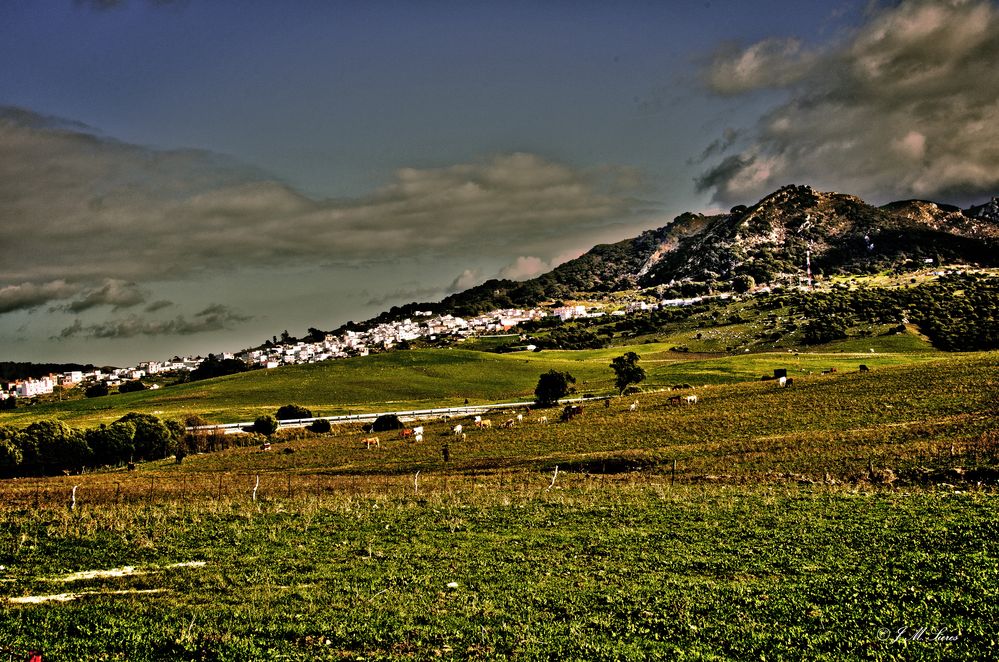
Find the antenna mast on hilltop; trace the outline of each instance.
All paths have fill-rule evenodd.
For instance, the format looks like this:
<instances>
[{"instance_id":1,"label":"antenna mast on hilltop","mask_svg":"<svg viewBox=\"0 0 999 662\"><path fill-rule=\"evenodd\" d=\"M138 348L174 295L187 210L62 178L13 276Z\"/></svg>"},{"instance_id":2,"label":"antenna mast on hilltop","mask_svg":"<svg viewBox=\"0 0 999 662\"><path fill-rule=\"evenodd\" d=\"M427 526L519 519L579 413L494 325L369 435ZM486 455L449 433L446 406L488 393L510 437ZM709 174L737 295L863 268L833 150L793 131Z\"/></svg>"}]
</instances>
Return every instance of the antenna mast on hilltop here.
<instances>
[{"instance_id":1,"label":"antenna mast on hilltop","mask_svg":"<svg viewBox=\"0 0 999 662\"><path fill-rule=\"evenodd\" d=\"M806 265L807 285L809 290L813 290L813 285L811 268L810 263L810 253L812 245L811 241L808 242L808 247L806 250Z\"/></svg>"}]
</instances>

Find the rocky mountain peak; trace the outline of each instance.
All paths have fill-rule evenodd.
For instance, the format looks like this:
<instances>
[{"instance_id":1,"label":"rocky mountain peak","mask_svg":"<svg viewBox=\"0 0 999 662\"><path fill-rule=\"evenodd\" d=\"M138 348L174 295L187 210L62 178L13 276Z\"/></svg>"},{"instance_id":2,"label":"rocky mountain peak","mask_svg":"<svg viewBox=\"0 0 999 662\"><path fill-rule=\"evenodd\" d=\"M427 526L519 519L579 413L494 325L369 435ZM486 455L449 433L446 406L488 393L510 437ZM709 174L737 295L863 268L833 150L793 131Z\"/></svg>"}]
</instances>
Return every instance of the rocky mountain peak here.
<instances>
[{"instance_id":1,"label":"rocky mountain peak","mask_svg":"<svg viewBox=\"0 0 999 662\"><path fill-rule=\"evenodd\" d=\"M966 210L966 215L975 218L999 222L999 197L993 197L990 201L982 205L977 206L973 206Z\"/></svg>"}]
</instances>

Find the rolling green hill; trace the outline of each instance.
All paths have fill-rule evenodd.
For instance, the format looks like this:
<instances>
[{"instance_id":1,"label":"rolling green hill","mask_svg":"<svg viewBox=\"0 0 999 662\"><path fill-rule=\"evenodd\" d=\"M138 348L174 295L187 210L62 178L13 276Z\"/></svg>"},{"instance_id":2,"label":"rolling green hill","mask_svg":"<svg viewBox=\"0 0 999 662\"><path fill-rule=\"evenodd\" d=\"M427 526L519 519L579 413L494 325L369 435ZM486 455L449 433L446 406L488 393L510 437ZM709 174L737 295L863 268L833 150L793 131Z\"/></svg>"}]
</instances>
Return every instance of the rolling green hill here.
<instances>
[{"instance_id":1,"label":"rolling green hill","mask_svg":"<svg viewBox=\"0 0 999 662\"><path fill-rule=\"evenodd\" d=\"M540 374L552 369L570 372L577 380L576 389L582 394L613 393L613 374L609 367L612 358L631 350L639 354L649 377L641 387L651 389L682 383L701 385L753 380L772 373L774 368L785 367L792 373L818 373L825 369L855 370L861 362L873 367L923 362L940 355L914 336L904 335L843 341L796 353L709 354L672 352L670 343L650 343L593 350L528 352L498 354L455 349L424 349L392 352L350 359L256 371L153 390L35 406L0 414L0 424L23 426L38 419L55 418L83 428L111 422L130 411L154 414L163 418L182 418L195 413L214 423L248 421L290 402L306 406L319 416L461 405L467 399L473 404L531 399Z\"/></svg>"}]
</instances>

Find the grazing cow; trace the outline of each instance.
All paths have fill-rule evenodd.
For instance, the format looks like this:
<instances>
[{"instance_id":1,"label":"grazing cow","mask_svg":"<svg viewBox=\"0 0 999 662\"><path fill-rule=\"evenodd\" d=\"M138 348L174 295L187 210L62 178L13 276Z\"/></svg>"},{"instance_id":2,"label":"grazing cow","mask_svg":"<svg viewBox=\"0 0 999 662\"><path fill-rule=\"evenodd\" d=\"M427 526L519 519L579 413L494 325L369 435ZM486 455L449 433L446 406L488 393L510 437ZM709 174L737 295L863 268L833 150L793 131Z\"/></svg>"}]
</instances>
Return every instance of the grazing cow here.
<instances>
[{"instance_id":1,"label":"grazing cow","mask_svg":"<svg viewBox=\"0 0 999 662\"><path fill-rule=\"evenodd\" d=\"M503 429L504 428L510 428L514 427L515 423L515 419L510 418L502 424Z\"/></svg>"},{"instance_id":2,"label":"grazing cow","mask_svg":"<svg viewBox=\"0 0 999 662\"><path fill-rule=\"evenodd\" d=\"M778 378L778 386L782 388L787 386L786 385L787 381L787 377L786 376L782 376Z\"/></svg>"},{"instance_id":3,"label":"grazing cow","mask_svg":"<svg viewBox=\"0 0 999 662\"><path fill-rule=\"evenodd\" d=\"M668 400L668 404L672 406L682 405L682 397L678 395L676 396L671 396Z\"/></svg>"},{"instance_id":4,"label":"grazing cow","mask_svg":"<svg viewBox=\"0 0 999 662\"><path fill-rule=\"evenodd\" d=\"M539 424L547 424L548 420L547 416L540 416L538 420Z\"/></svg>"},{"instance_id":5,"label":"grazing cow","mask_svg":"<svg viewBox=\"0 0 999 662\"><path fill-rule=\"evenodd\" d=\"M262 451L269 451L271 448L271 444L268 442L264 442L266 443L261 444L260 449Z\"/></svg>"},{"instance_id":6,"label":"grazing cow","mask_svg":"<svg viewBox=\"0 0 999 662\"><path fill-rule=\"evenodd\" d=\"M366 449L370 450L373 447L380 447L379 437L370 437L362 439L362 443L365 444Z\"/></svg>"},{"instance_id":7,"label":"grazing cow","mask_svg":"<svg viewBox=\"0 0 999 662\"><path fill-rule=\"evenodd\" d=\"M401 438L406 439L404 438L412 437L414 434L414 430L409 428L403 428L401 431Z\"/></svg>"},{"instance_id":8,"label":"grazing cow","mask_svg":"<svg viewBox=\"0 0 999 662\"><path fill-rule=\"evenodd\" d=\"M523 421L523 414L517 414L516 419L518 424L521 424Z\"/></svg>"},{"instance_id":9,"label":"grazing cow","mask_svg":"<svg viewBox=\"0 0 999 662\"><path fill-rule=\"evenodd\" d=\"M859 367L859 371L862 372L867 372L869 371L869 367L865 364L861 364Z\"/></svg>"},{"instance_id":10,"label":"grazing cow","mask_svg":"<svg viewBox=\"0 0 999 662\"><path fill-rule=\"evenodd\" d=\"M560 421L564 422L572 420L575 416L581 415L582 411L582 406L578 406L568 405L563 410L560 419Z\"/></svg>"},{"instance_id":11,"label":"grazing cow","mask_svg":"<svg viewBox=\"0 0 999 662\"><path fill-rule=\"evenodd\" d=\"M633 412L637 410L638 406L638 401L635 401L629 405L629 410Z\"/></svg>"},{"instance_id":12,"label":"grazing cow","mask_svg":"<svg viewBox=\"0 0 999 662\"><path fill-rule=\"evenodd\" d=\"M417 426L412 429L414 435L423 435L424 431L424 430L423 426Z\"/></svg>"},{"instance_id":13,"label":"grazing cow","mask_svg":"<svg viewBox=\"0 0 999 662\"><path fill-rule=\"evenodd\" d=\"M421 433L419 434L415 434L414 437L414 441L418 443L423 441L423 434Z\"/></svg>"},{"instance_id":14,"label":"grazing cow","mask_svg":"<svg viewBox=\"0 0 999 662\"><path fill-rule=\"evenodd\" d=\"M481 419L480 417L476 417L481 420L475 421L475 426L481 428L491 428L492 424L491 419Z\"/></svg>"},{"instance_id":15,"label":"grazing cow","mask_svg":"<svg viewBox=\"0 0 999 662\"><path fill-rule=\"evenodd\" d=\"M483 418L479 415L476 415L474 418L474 423L477 424L481 423L482 419Z\"/></svg>"},{"instance_id":16,"label":"grazing cow","mask_svg":"<svg viewBox=\"0 0 999 662\"><path fill-rule=\"evenodd\" d=\"M793 385L793 378L787 378L786 382L785 383L785 388L790 387Z\"/></svg>"},{"instance_id":17,"label":"grazing cow","mask_svg":"<svg viewBox=\"0 0 999 662\"><path fill-rule=\"evenodd\" d=\"M689 395L685 397L685 401L686 405L692 405L697 403L697 396L695 395Z\"/></svg>"},{"instance_id":18,"label":"grazing cow","mask_svg":"<svg viewBox=\"0 0 999 662\"><path fill-rule=\"evenodd\" d=\"M462 429L463 429L461 424L457 424L452 428L452 432L454 436L458 436L462 434Z\"/></svg>"}]
</instances>

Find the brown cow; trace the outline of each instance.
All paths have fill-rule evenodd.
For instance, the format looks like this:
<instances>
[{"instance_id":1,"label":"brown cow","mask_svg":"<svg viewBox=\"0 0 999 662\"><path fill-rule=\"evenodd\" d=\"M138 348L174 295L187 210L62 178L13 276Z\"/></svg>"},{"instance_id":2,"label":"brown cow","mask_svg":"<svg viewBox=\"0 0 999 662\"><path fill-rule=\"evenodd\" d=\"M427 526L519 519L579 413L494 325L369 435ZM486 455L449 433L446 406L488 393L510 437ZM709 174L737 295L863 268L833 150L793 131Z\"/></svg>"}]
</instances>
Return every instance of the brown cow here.
<instances>
[{"instance_id":1,"label":"brown cow","mask_svg":"<svg viewBox=\"0 0 999 662\"><path fill-rule=\"evenodd\" d=\"M362 439L362 442L365 446L369 450L373 447L380 447L379 437L370 437Z\"/></svg>"}]
</instances>

